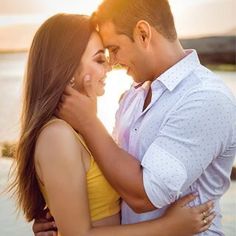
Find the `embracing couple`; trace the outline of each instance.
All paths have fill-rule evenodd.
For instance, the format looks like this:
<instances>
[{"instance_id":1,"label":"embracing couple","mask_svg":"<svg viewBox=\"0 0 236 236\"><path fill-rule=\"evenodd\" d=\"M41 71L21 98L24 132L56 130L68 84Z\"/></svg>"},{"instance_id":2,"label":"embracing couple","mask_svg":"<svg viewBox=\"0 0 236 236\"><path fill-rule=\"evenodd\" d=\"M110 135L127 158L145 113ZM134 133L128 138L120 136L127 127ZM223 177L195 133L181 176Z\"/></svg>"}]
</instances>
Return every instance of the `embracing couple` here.
<instances>
[{"instance_id":1,"label":"embracing couple","mask_svg":"<svg viewBox=\"0 0 236 236\"><path fill-rule=\"evenodd\" d=\"M36 33L30 50L25 81L21 134L16 153L16 177L13 186L19 205L28 221L34 220L33 230L36 236L60 235L65 236L145 236L224 235L222 231L219 200L229 187L231 170L236 150L236 103L234 97L218 77L200 64L196 51L192 50L183 50L177 37L173 17L167 0L104 0L92 17L68 14L58 14L47 20ZM122 96L116 116L116 121L112 139L96 115L96 97L104 94L104 78L113 65L122 65L134 81L133 86ZM109 49L109 61L105 55L105 49Z\"/></svg>"}]
</instances>

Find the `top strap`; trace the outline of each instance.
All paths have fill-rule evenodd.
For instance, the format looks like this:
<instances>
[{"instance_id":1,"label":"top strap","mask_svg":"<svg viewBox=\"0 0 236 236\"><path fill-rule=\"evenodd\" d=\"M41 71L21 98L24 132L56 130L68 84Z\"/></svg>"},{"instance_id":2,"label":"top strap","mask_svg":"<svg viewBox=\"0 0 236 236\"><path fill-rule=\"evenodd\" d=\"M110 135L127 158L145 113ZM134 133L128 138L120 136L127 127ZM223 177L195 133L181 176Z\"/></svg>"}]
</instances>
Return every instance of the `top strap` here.
<instances>
[{"instance_id":1,"label":"top strap","mask_svg":"<svg viewBox=\"0 0 236 236\"><path fill-rule=\"evenodd\" d=\"M71 125L70 125L65 121L61 119L55 117L55 118L52 119L43 126L41 130L43 129L49 125L56 122L62 122L68 126L72 131L76 137L86 150L92 158L92 155L83 138L83 137L72 128Z\"/></svg>"}]
</instances>

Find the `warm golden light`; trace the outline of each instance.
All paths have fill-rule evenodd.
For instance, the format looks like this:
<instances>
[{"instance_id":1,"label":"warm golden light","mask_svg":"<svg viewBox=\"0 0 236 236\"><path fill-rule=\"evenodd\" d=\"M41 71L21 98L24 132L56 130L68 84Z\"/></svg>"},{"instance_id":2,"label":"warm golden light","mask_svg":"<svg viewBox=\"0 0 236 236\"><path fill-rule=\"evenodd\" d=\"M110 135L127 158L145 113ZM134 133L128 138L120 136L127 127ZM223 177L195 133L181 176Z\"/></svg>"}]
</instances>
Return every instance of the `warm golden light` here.
<instances>
[{"instance_id":1,"label":"warm golden light","mask_svg":"<svg viewBox=\"0 0 236 236\"><path fill-rule=\"evenodd\" d=\"M26 0L22 0L20 4L12 0L7 4L0 0L0 27L6 27L14 25L20 25L24 24L25 25L40 24L46 19L52 15L62 12L68 13L79 14L91 15L102 1L103 0L85 0L87 1L81 0L49 0L51 1L41 0L42 1L36 0L32 1ZM24 8L21 8L23 4Z\"/></svg>"}]
</instances>

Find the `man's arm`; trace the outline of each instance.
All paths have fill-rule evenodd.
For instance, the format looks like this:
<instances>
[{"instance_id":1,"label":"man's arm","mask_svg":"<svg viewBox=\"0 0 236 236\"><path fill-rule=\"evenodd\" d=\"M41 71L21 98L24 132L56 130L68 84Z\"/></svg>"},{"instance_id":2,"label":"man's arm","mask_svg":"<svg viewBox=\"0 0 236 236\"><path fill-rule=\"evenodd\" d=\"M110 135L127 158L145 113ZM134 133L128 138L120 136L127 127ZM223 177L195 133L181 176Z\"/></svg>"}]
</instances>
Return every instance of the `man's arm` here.
<instances>
[{"instance_id":1,"label":"man's arm","mask_svg":"<svg viewBox=\"0 0 236 236\"><path fill-rule=\"evenodd\" d=\"M212 161L214 157L219 150L229 131L225 129L224 125L219 126L215 119L222 119L222 122L232 123L231 107L226 107L227 102L227 98L220 96L221 94L209 91L205 91L200 94L194 92L187 97L181 107L176 110L169 118L165 125L161 129L160 134L146 152L142 162L143 170L138 160L133 157L118 147L109 135L101 123L96 117L96 113L93 109L96 100L91 88L88 97L80 94L71 89L67 89L67 96L63 98L64 103L61 106L59 116L66 120L83 135L91 151L104 174L123 199L137 212L144 212L165 206L175 201L180 195L181 191L193 183L203 172ZM166 162L167 157L173 168ZM214 100L218 97L218 101ZM225 114L229 114L226 118Z\"/></svg>"},{"instance_id":2,"label":"man's arm","mask_svg":"<svg viewBox=\"0 0 236 236\"><path fill-rule=\"evenodd\" d=\"M83 136L87 144L95 159L105 176L111 184L121 196L125 201L135 212L140 213L150 211L156 209L153 205L148 198L144 188L143 181L142 167L139 161L128 153L122 149L118 147L106 130L100 121L96 118L90 125L83 127Z\"/></svg>"},{"instance_id":3,"label":"man's arm","mask_svg":"<svg viewBox=\"0 0 236 236\"><path fill-rule=\"evenodd\" d=\"M235 140L235 132L236 128L235 123L236 112L235 107L228 97L218 91L210 90L205 90L201 91L197 90L188 93L181 104L173 110L166 121L162 126L157 137L145 153L141 163L143 167L143 177L145 190L149 198L156 207L160 208L173 202L187 189L205 173L205 184L210 190L213 185L222 190L223 193L227 185L223 184L222 175L225 175L229 169L230 159L220 163L217 159L228 150L231 144L231 140ZM218 170L210 167L214 161L215 166L222 165ZM214 175L214 178L207 178ZM212 171L217 171L217 174Z\"/></svg>"},{"instance_id":4,"label":"man's arm","mask_svg":"<svg viewBox=\"0 0 236 236\"><path fill-rule=\"evenodd\" d=\"M49 211L49 209L48 208L46 213L40 218L35 219L33 223L32 228L33 231L35 236L56 236L58 235L57 228L56 224L53 217L51 215Z\"/></svg>"},{"instance_id":5,"label":"man's arm","mask_svg":"<svg viewBox=\"0 0 236 236\"><path fill-rule=\"evenodd\" d=\"M96 115L96 96L93 92L92 88L88 88L90 84L87 87L88 92L90 93L88 97L79 93L68 86L62 99L63 103L59 105L59 109L57 115L72 125L77 130L81 133L100 168L107 179L113 187L133 210L138 213L150 211L156 209L148 198L144 189L143 182L142 169L140 162L123 150L119 148L100 121Z\"/></svg>"}]
</instances>

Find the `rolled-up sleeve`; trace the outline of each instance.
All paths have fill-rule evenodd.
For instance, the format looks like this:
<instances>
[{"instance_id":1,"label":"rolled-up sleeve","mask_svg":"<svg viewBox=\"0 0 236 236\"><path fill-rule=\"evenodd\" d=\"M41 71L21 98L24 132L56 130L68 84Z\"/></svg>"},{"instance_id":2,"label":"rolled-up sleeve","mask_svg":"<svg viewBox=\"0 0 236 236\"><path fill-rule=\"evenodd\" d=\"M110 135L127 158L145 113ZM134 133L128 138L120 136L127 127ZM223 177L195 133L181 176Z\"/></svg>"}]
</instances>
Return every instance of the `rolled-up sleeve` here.
<instances>
[{"instance_id":1,"label":"rolled-up sleeve","mask_svg":"<svg viewBox=\"0 0 236 236\"><path fill-rule=\"evenodd\" d=\"M195 181L199 178L212 161L224 151L227 143L232 136L232 126L235 121L235 108L229 98L218 92L212 91L198 91L192 93L185 97L181 104L177 105L175 111L174 109L163 123L157 137L146 152L141 163L143 170L143 180L145 190L150 200L157 208L161 208L177 200L180 194L184 191Z\"/></svg>"},{"instance_id":2,"label":"rolled-up sleeve","mask_svg":"<svg viewBox=\"0 0 236 236\"><path fill-rule=\"evenodd\" d=\"M143 179L145 190L150 200L157 208L161 208L175 201L178 197L181 192L181 188L186 181L187 177L187 172L184 165L179 160L169 153L164 150L154 143L153 143L146 154L145 159L142 163L143 167ZM148 158L150 157L158 157L158 161L155 160L155 158Z\"/></svg>"}]
</instances>

